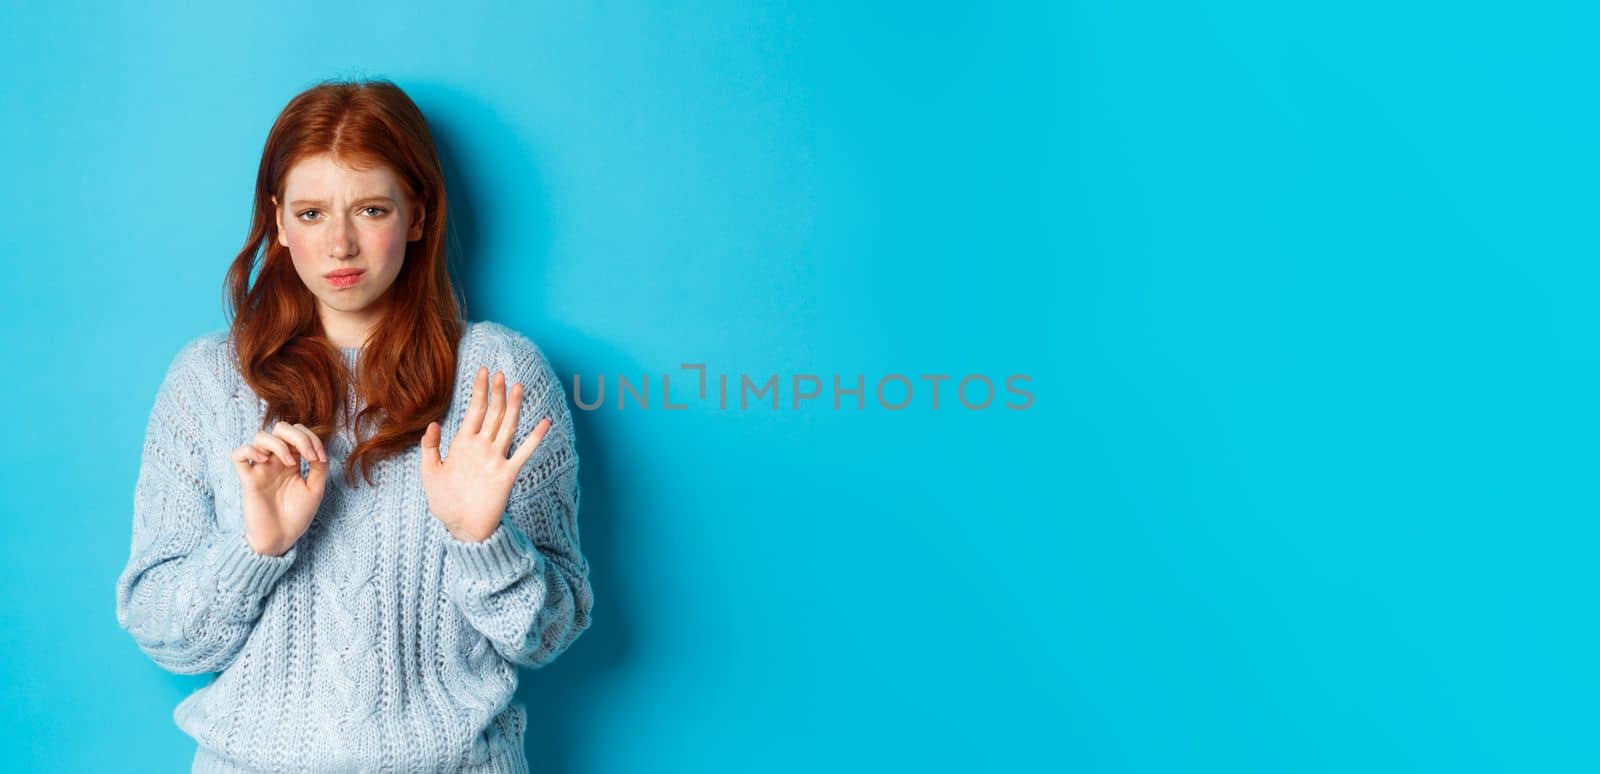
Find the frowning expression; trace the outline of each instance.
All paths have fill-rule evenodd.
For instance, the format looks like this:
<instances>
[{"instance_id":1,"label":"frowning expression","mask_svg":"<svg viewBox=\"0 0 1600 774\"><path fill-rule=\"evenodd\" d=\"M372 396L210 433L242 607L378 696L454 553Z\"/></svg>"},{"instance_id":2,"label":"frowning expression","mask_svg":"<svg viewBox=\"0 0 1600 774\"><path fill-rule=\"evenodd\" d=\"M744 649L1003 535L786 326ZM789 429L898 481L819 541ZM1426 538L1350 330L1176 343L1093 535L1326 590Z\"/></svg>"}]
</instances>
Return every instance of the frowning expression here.
<instances>
[{"instance_id":1,"label":"frowning expression","mask_svg":"<svg viewBox=\"0 0 1600 774\"><path fill-rule=\"evenodd\" d=\"M300 160L286 174L283 202L271 197L277 211L278 243L289 248L296 273L324 306L345 313L362 311L382 297L393 283L403 265L407 243L422 237L423 210L410 202L399 179L387 165L362 170L340 163L327 153Z\"/></svg>"}]
</instances>

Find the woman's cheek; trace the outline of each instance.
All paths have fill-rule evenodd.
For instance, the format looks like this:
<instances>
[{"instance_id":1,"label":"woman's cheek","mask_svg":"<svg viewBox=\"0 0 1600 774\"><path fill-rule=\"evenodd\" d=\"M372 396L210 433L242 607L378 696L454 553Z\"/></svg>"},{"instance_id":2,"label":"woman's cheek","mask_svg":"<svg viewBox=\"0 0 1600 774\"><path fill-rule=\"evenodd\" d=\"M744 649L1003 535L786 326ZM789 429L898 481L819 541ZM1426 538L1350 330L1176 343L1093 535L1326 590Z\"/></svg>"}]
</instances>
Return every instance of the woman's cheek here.
<instances>
[{"instance_id":1,"label":"woman's cheek","mask_svg":"<svg viewBox=\"0 0 1600 774\"><path fill-rule=\"evenodd\" d=\"M310 246L304 236L291 229L285 233L285 238L292 256L299 257L306 257L311 255Z\"/></svg>"},{"instance_id":2,"label":"woman's cheek","mask_svg":"<svg viewBox=\"0 0 1600 774\"><path fill-rule=\"evenodd\" d=\"M387 228L377 232L374 236L373 246L375 254L383 256L392 260L397 258L397 250L403 250L403 247L397 249L396 244L403 245L402 234L397 233L392 229Z\"/></svg>"}]
</instances>

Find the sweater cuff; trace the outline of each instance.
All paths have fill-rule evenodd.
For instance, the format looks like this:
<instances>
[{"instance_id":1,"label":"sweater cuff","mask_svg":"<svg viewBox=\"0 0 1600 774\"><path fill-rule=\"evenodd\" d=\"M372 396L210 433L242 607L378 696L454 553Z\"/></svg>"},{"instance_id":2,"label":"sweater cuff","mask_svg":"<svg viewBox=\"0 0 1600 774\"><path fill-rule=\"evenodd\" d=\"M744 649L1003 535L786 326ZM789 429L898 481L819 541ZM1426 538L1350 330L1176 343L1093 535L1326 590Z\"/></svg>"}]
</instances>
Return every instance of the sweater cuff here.
<instances>
[{"instance_id":1,"label":"sweater cuff","mask_svg":"<svg viewBox=\"0 0 1600 774\"><path fill-rule=\"evenodd\" d=\"M263 597L288 570L298 556L298 541L282 557L259 553L250 545L242 532L228 532L220 535L214 559L216 589L220 592Z\"/></svg>"},{"instance_id":2,"label":"sweater cuff","mask_svg":"<svg viewBox=\"0 0 1600 774\"><path fill-rule=\"evenodd\" d=\"M498 581L512 580L525 574L538 571L542 558L536 547L524 532L509 521L503 519L494 532L483 541L462 541L444 530L445 552L467 577L487 581Z\"/></svg>"}]
</instances>

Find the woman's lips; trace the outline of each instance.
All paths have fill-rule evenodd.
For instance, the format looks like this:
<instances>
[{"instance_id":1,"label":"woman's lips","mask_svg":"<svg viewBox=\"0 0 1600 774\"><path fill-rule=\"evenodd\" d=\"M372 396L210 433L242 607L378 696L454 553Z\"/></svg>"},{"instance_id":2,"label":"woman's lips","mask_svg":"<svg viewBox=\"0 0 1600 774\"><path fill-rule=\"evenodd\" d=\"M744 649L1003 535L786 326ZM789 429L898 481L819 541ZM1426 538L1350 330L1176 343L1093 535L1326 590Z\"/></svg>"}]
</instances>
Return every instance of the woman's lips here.
<instances>
[{"instance_id":1,"label":"woman's lips","mask_svg":"<svg viewBox=\"0 0 1600 774\"><path fill-rule=\"evenodd\" d=\"M348 273L332 275L327 276L328 281L336 287L343 288L352 286L360 281L364 277L365 271L359 271L354 273Z\"/></svg>"}]
</instances>

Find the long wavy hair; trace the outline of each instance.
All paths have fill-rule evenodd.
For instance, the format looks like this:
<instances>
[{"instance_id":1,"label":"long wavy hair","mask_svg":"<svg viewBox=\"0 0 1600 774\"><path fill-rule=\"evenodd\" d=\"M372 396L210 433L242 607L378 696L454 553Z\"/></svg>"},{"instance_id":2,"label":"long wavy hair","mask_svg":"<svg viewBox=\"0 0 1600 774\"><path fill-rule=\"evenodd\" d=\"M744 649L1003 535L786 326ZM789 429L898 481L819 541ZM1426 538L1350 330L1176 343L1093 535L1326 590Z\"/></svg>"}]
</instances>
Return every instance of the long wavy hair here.
<instances>
[{"instance_id":1,"label":"long wavy hair","mask_svg":"<svg viewBox=\"0 0 1600 774\"><path fill-rule=\"evenodd\" d=\"M373 465L419 444L428 423L443 417L451 401L458 345L467 325L450 273L444 245L448 204L440 160L423 113L399 87L385 79L325 80L293 97L278 116L267 138L258 169L251 226L244 246L231 264L224 283L232 341L243 377L268 406L261 431L281 421L304 424L325 439L339 426L350 427L357 441L345 466L344 480L353 487L357 470L370 485ZM354 375L322 327L316 298L297 275L288 248L278 243L273 195L283 202L286 174L299 160L325 153L342 163L362 170L385 164L398 176L412 205L425 207L422 239L407 243L402 269L382 298L383 314L363 349ZM346 399L352 386L366 405L353 417L347 417ZM252 285L250 279L259 259L261 269Z\"/></svg>"}]
</instances>

